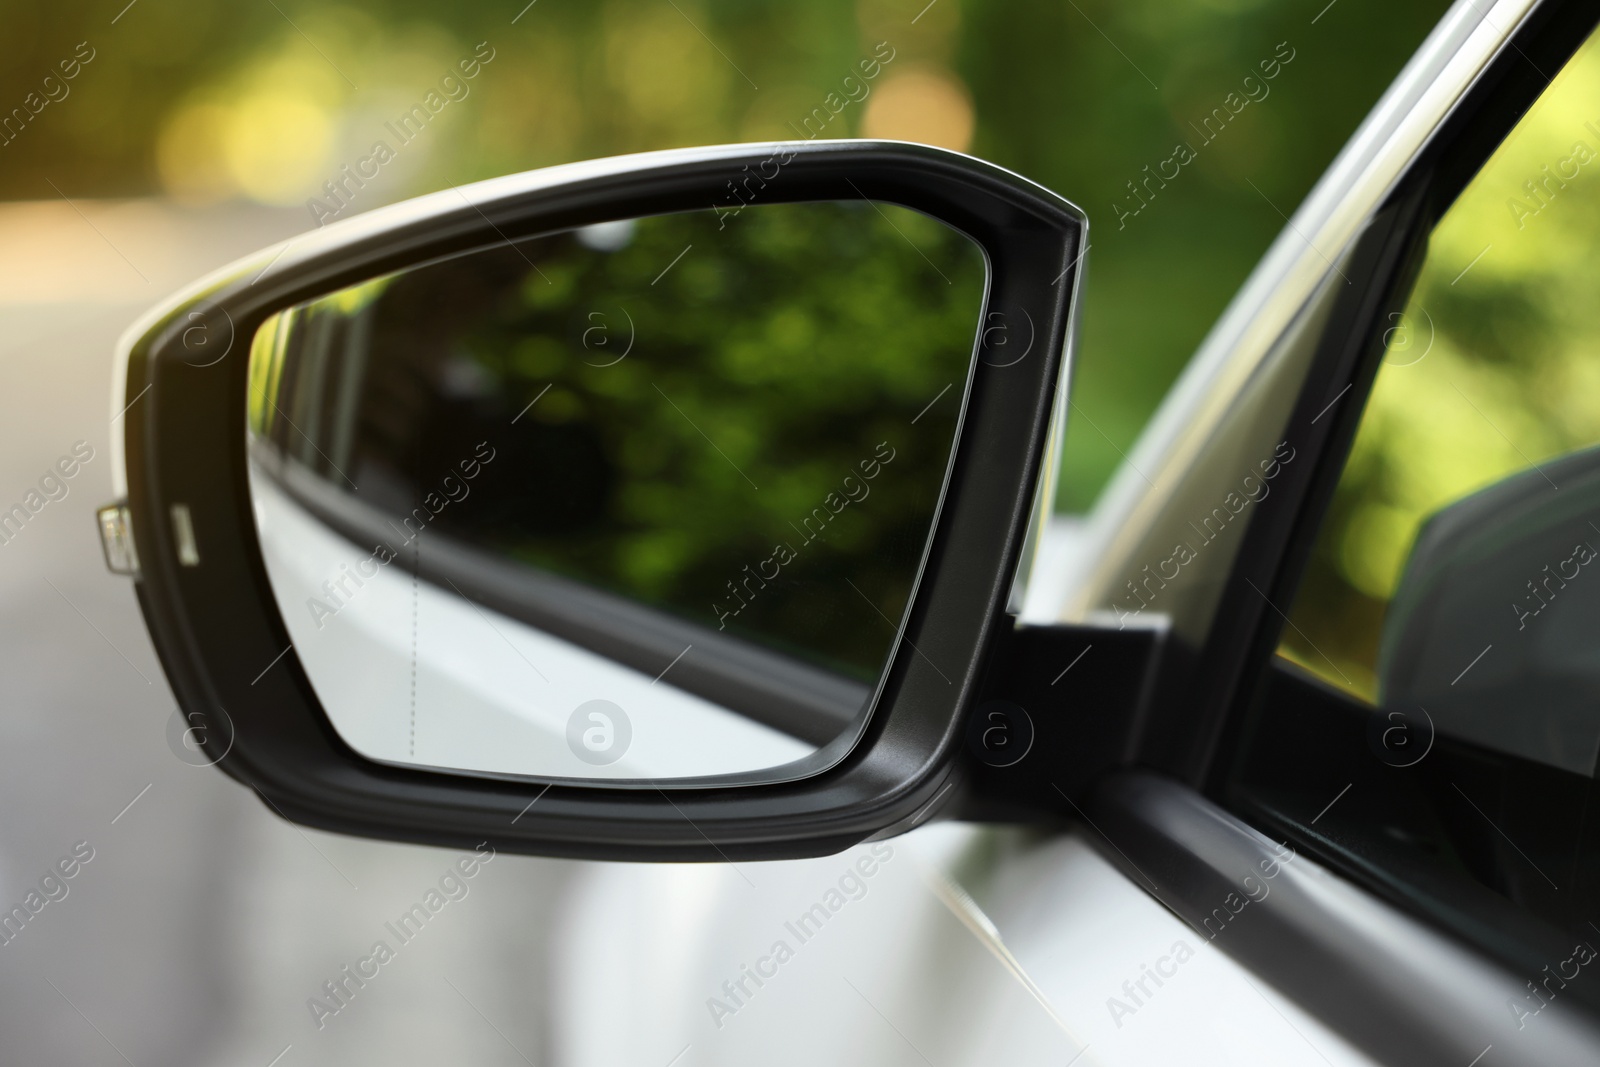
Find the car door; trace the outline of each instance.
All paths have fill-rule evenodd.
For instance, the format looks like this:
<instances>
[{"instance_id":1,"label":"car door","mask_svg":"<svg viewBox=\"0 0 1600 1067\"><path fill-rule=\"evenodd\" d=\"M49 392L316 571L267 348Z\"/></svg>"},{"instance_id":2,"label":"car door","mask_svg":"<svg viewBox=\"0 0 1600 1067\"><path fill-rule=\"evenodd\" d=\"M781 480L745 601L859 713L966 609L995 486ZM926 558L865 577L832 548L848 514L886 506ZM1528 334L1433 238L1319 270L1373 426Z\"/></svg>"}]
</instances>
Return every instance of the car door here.
<instances>
[{"instance_id":1,"label":"car door","mask_svg":"<svg viewBox=\"0 0 1600 1067\"><path fill-rule=\"evenodd\" d=\"M1600 59L1592 13L1571 5L1458 5L1434 34L1295 217L1216 329L1085 526L1050 541L1024 617L1154 633L1160 646L1130 771L1109 777L1066 835L941 825L825 860L732 869L596 868L577 889L581 919L567 935L564 1050L573 1061L771 1062L1321 1062L1590 1063L1596 1054L1597 845L1592 793L1600 731L1593 712L1596 610L1587 570L1600 543L1593 377L1599 373L1600 168ZM668 978L673 992L621 1000L611 976L624 959ZM1079 658L1062 658L1063 706L1096 652L1086 631ZM827 927L794 924L822 901ZM617 1011L639 1026L606 1027Z\"/></svg>"}]
</instances>

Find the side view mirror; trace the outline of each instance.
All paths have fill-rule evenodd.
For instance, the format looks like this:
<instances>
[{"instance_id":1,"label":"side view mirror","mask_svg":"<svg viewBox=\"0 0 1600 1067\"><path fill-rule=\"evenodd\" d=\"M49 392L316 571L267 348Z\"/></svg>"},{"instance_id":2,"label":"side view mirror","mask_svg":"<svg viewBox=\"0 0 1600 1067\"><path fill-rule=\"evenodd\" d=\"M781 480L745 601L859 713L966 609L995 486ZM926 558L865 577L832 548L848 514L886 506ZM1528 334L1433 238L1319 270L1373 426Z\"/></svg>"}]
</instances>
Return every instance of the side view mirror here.
<instances>
[{"instance_id":1,"label":"side view mirror","mask_svg":"<svg viewBox=\"0 0 1600 1067\"><path fill-rule=\"evenodd\" d=\"M853 141L761 144L653 153L535 171L425 196L303 235L217 273L148 315L122 339L125 498L100 514L109 562L136 575L140 603L174 691L211 759L289 818L321 828L439 845L490 841L512 851L619 859L773 858L824 853L925 820L960 786L966 720L1031 534L1048 508L1085 218L1072 204L1008 172L957 153L908 144Z\"/></svg>"}]
</instances>

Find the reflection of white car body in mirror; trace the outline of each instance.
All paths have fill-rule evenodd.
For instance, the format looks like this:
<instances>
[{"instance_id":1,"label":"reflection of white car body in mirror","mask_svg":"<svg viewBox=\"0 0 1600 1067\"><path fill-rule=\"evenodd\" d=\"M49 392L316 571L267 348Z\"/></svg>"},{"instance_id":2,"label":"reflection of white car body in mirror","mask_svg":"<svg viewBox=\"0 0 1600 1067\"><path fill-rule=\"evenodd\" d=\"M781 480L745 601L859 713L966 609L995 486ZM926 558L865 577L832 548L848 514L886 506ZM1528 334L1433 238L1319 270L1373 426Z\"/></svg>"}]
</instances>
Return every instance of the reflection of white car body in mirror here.
<instances>
[{"instance_id":1,"label":"reflection of white car body in mirror","mask_svg":"<svg viewBox=\"0 0 1600 1067\"><path fill-rule=\"evenodd\" d=\"M671 686L670 675L657 680L427 583L415 581L408 568L409 551L384 566L341 602L324 587L371 553L332 531L263 475L251 480L263 557L292 639L340 736L361 754L379 761L521 776L531 767L568 777L641 778L700 777L782 765L811 754L813 746ZM610 700L626 711L633 740L611 763L581 759L568 744L568 720L586 701ZM609 727L615 745L618 725L585 718L585 730ZM307 607L310 603L339 605L330 616ZM426 553L426 532L415 543Z\"/></svg>"}]
</instances>

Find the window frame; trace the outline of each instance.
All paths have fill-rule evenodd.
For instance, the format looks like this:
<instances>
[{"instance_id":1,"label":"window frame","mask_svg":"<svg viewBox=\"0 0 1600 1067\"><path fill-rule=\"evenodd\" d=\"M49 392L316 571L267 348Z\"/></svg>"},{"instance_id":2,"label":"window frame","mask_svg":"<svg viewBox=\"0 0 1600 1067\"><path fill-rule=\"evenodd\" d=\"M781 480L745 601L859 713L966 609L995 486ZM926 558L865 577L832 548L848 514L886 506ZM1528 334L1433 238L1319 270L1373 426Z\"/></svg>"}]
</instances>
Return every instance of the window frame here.
<instances>
[{"instance_id":1,"label":"window frame","mask_svg":"<svg viewBox=\"0 0 1600 1067\"><path fill-rule=\"evenodd\" d=\"M1482 936L1485 918L1424 908L1415 891L1337 842L1242 804L1230 789L1286 620L1272 605L1287 605L1298 587L1346 461L1383 352L1383 326L1405 306L1436 223L1550 83L1539 70L1560 70L1597 29L1600 11L1570 0L1541 0L1509 31L1364 217L1337 262L1351 283L1326 320L1287 425L1302 428L1292 442L1306 456L1273 485L1281 507L1256 515L1228 569L1222 598L1199 648L1180 649L1167 637L1127 762L1159 773L1118 774L1102 781L1088 807L1103 855L1196 928L1259 863L1279 853L1281 841L1299 852L1302 875L1277 883L1239 933L1217 938L1218 945L1378 1060L1460 1062L1514 1046L1518 1062L1591 1063L1600 1041L1600 1010L1569 995L1522 1030L1504 1004L1549 962L1508 936L1488 945ZM1240 352L1207 344L1194 369L1214 375L1218 385L1183 380L1132 460L1161 479L1185 460L1182 420L1239 398L1229 381L1242 358L1256 371L1264 357L1236 318L1266 309L1283 291L1314 303L1319 291L1287 279L1262 293L1256 276L1216 332ZM1113 500L1109 518L1137 525L1173 502L1152 491L1155 501ZM1320 186L1303 211L1314 224L1337 213ZM1411 87L1378 108L1419 100L1432 87ZM1361 196L1354 168L1345 168L1343 195ZM1505 902L1504 923L1528 919ZM1277 246L1262 268L1286 262ZM1433 80L1447 81L1447 64L1437 64Z\"/></svg>"},{"instance_id":2,"label":"window frame","mask_svg":"<svg viewBox=\"0 0 1600 1067\"><path fill-rule=\"evenodd\" d=\"M1181 698L1158 702L1141 748L1142 761L1188 782L1210 801L1312 856L1369 891L1518 974L1537 975L1549 959L1514 938L1484 935L1496 918L1452 907L1423 908L1428 892L1378 868L1352 848L1246 801L1232 785L1244 758L1243 742L1262 713L1266 686L1291 602L1303 577L1347 460L1385 349L1385 324L1407 304L1436 224L1550 84L1541 71L1560 71L1600 25L1600 13L1568 0L1544 0L1515 28L1373 213L1339 267L1353 282L1334 307L1288 423L1291 442L1308 457L1274 486L1285 505L1252 521L1229 573L1223 598ZM1500 918L1508 929L1527 924L1527 917L1507 902ZM1450 975L1440 974L1437 993L1442 997Z\"/></svg>"}]
</instances>

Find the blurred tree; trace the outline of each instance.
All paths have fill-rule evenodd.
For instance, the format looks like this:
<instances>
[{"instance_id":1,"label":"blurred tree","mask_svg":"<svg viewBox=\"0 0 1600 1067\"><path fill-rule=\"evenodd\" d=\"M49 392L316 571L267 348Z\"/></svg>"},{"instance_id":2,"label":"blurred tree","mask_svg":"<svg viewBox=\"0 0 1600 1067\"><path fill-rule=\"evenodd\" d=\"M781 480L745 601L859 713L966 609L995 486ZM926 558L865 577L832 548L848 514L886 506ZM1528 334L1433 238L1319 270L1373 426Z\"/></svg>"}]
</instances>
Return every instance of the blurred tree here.
<instances>
[{"instance_id":1,"label":"blurred tree","mask_svg":"<svg viewBox=\"0 0 1600 1067\"><path fill-rule=\"evenodd\" d=\"M226 6L195 0L111 0L62 10L11 2L0 8L0 114L13 114L14 139L0 145L0 196L24 199L148 195L303 204L357 160L482 41L495 56L351 205L359 211L437 187L570 160L689 144L805 136L803 121L833 93L847 102L820 135L907 137L969 150L1035 179L1084 206L1095 223L1076 402L1086 415L1070 425L1060 506L1079 510L1090 502L1224 304L1297 204L1446 6L1439 0L1399 8L1374 1L1209 0L1182 8L1154 0L979 4L970 0L831 0L803 7L722 0L616 0L587 6L552 0L453 7L407 0L339 7L284 0ZM1281 50L1295 57L1209 142L1202 124ZM1197 155L1131 219L1115 209L1182 142ZM69 83L44 84L83 41L95 55ZM892 57L867 81L858 66L882 41Z\"/></svg>"}]
</instances>

